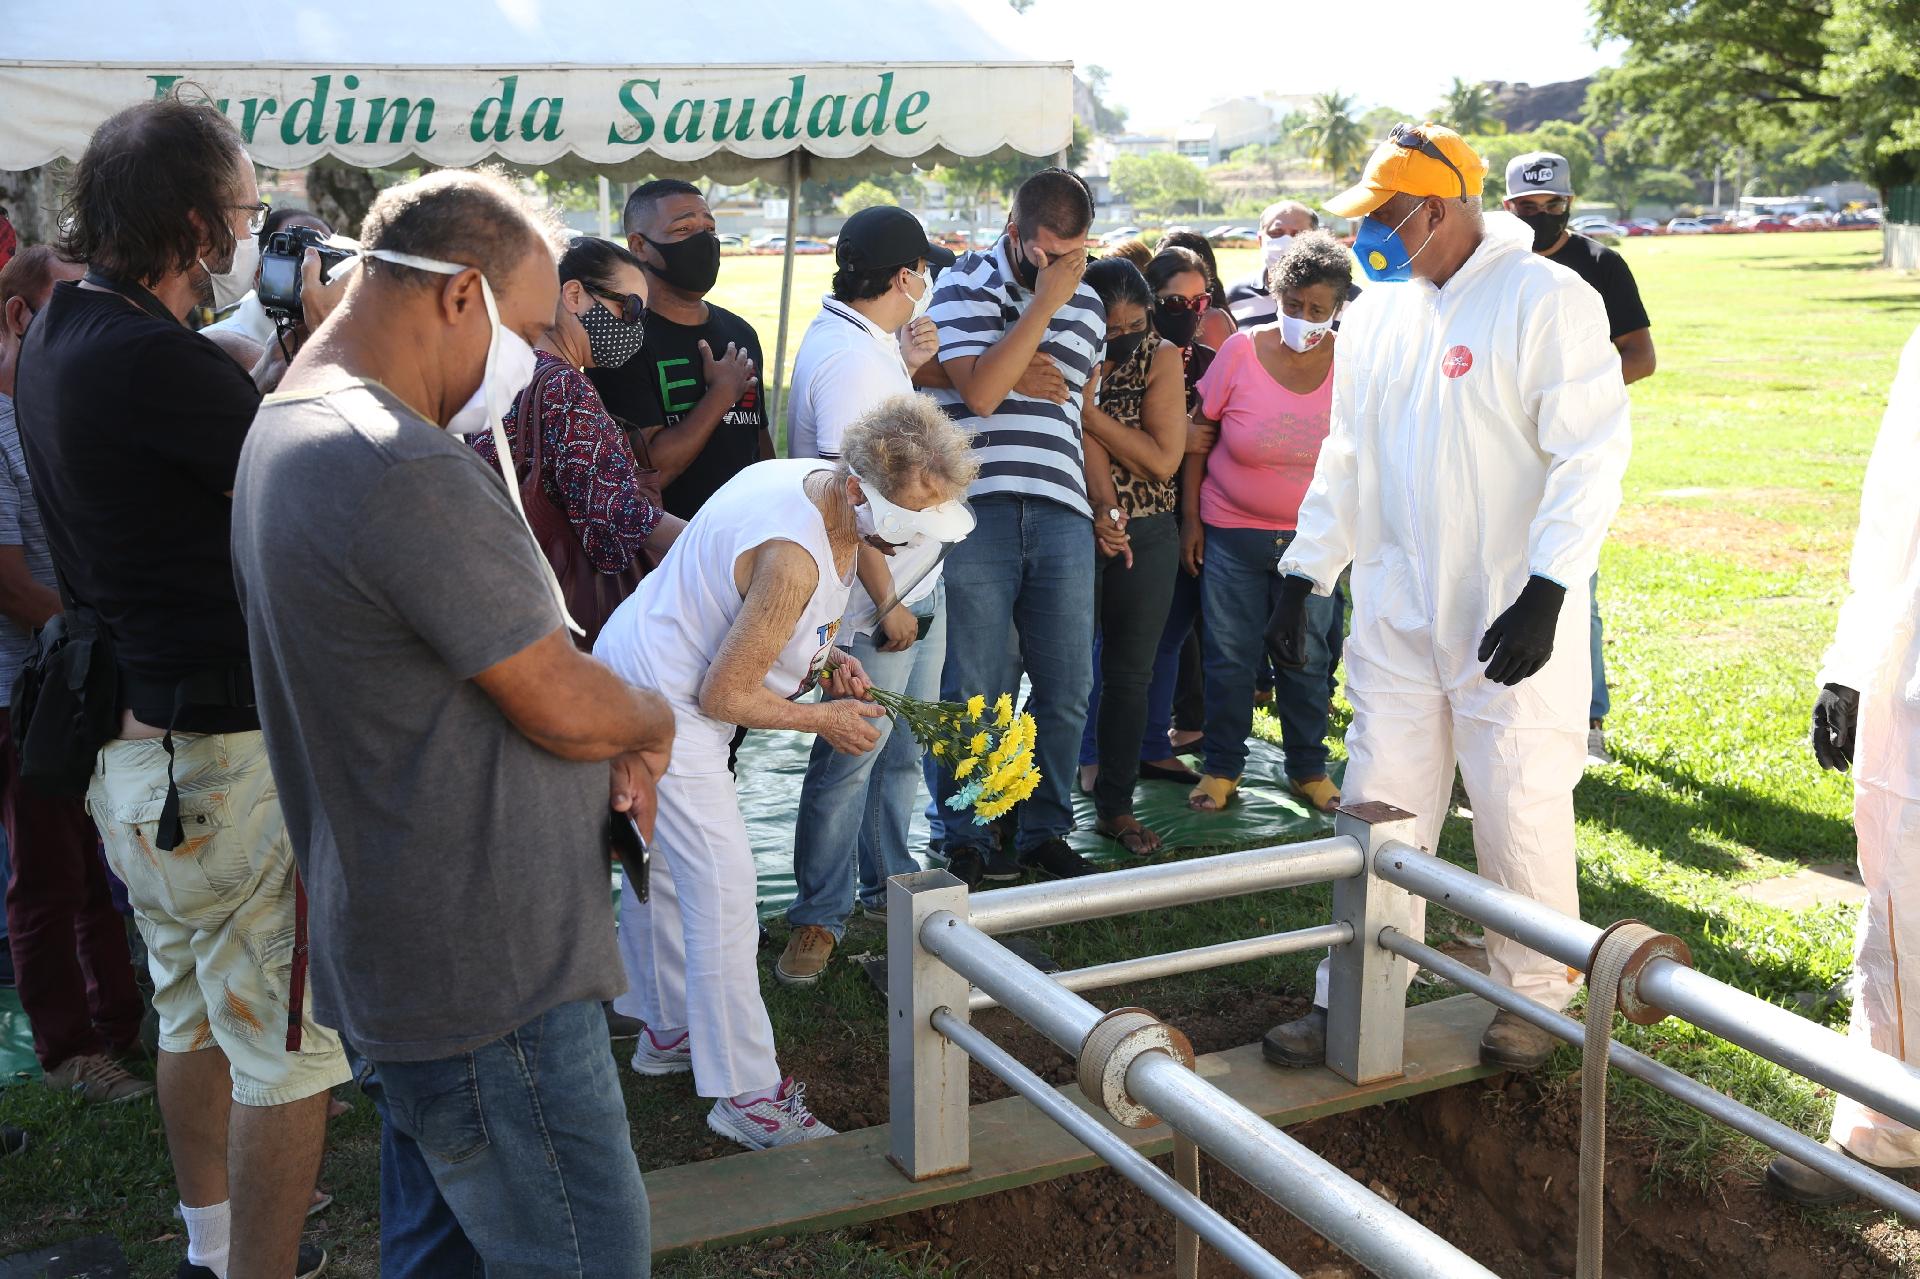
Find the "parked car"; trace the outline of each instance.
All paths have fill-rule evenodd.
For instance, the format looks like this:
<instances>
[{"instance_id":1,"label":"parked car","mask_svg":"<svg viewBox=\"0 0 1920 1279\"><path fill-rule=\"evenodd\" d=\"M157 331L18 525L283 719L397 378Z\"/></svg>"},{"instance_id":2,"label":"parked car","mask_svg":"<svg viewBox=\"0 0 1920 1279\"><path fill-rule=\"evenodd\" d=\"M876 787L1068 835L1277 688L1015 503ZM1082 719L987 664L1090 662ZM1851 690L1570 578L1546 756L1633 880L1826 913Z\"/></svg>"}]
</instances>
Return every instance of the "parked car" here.
<instances>
[{"instance_id":1,"label":"parked car","mask_svg":"<svg viewBox=\"0 0 1920 1279\"><path fill-rule=\"evenodd\" d=\"M1137 226L1124 226L1107 232L1098 237L1098 242L1103 245L1110 246L1132 238L1138 237L1141 233L1141 228Z\"/></svg>"},{"instance_id":2,"label":"parked car","mask_svg":"<svg viewBox=\"0 0 1920 1279\"><path fill-rule=\"evenodd\" d=\"M1572 229L1583 233L1591 226L1613 226L1612 220L1604 216L1589 214L1572 219L1569 224Z\"/></svg>"},{"instance_id":3,"label":"parked car","mask_svg":"<svg viewBox=\"0 0 1920 1279\"><path fill-rule=\"evenodd\" d=\"M1674 218L1665 226L1665 233L1677 235L1708 234L1713 228L1698 218Z\"/></svg>"},{"instance_id":4,"label":"parked car","mask_svg":"<svg viewBox=\"0 0 1920 1279\"><path fill-rule=\"evenodd\" d=\"M1761 216L1744 223L1742 229L1753 232L1781 232L1793 229L1789 222L1781 218L1769 216Z\"/></svg>"},{"instance_id":5,"label":"parked car","mask_svg":"<svg viewBox=\"0 0 1920 1279\"><path fill-rule=\"evenodd\" d=\"M1603 219L1589 222L1574 228L1578 233L1598 241L1611 243L1632 234L1626 227Z\"/></svg>"},{"instance_id":6,"label":"parked car","mask_svg":"<svg viewBox=\"0 0 1920 1279\"><path fill-rule=\"evenodd\" d=\"M1843 212L1834 216L1833 225L1840 229L1866 229L1881 225L1877 218L1870 217L1864 212Z\"/></svg>"},{"instance_id":7,"label":"parked car","mask_svg":"<svg viewBox=\"0 0 1920 1279\"><path fill-rule=\"evenodd\" d=\"M1834 219L1828 214L1820 212L1810 212L1789 219L1789 225L1795 230L1814 230L1829 229L1834 226Z\"/></svg>"},{"instance_id":8,"label":"parked car","mask_svg":"<svg viewBox=\"0 0 1920 1279\"><path fill-rule=\"evenodd\" d=\"M1695 220L1710 229L1725 225L1729 220L1727 215L1718 213L1700 214Z\"/></svg>"},{"instance_id":9,"label":"parked car","mask_svg":"<svg viewBox=\"0 0 1920 1279\"><path fill-rule=\"evenodd\" d=\"M723 251L733 251L737 252L746 248L747 244L745 238L736 234L722 233L717 236Z\"/></svg>"},{"instance_id":10,"label":"parked car","mask_svg":"<svg viewBox=\"0 0 1920 1279\"><path fill-rule=\"evenodd\" d=\"M1648 219L1637 219L1630 222L1619 224L1621 232L1628 237L1650 236L1658 233L1659 228L1658 223Z\"/></svg>"},{"instance_id":11,"label":"parked car","mask_svg":"<svg viewBox=\"0 0 1920 1279\"><path fill-rule=\"evenodd\" d=\"M786 237L782 235L767 235L755 239L750 246L753 252L761 254L784 254L786 246ZM832 253L832 246L822 241L806 237L795 237L793 251L795 255L820 255Z\"/></svg>"},{"instance_id":12,"label":"parked car","mask_svg":"<svg viewBox=\"0 0 1920 1279\"><path fill-rule=\"evenodd\" d=\"M1258 244L1260 235L1256 228L1249 226L1233 226L1214 229L1207 234L1207 239L1217 247L1250 247Z\"/></svg>"}]
</instances>

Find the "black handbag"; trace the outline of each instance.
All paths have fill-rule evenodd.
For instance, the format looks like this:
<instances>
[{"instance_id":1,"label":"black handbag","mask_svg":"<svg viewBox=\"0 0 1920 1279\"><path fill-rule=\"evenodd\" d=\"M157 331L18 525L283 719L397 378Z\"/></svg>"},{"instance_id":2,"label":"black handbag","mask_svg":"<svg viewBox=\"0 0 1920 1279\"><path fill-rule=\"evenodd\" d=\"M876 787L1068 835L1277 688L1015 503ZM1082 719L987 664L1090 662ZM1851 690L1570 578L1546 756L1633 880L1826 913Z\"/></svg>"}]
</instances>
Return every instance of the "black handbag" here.
<instances>
[{"instance_id":1,"label":"black handbag","mask_svg":"<svg viewBox=\"0 0 1920 1279\"><path fill-rule=\"evenodd\" d=\"M11 689L10 723L24 781L47 794L83 797L94 773L99 750L119 732L119 684L111 640L104 622L95 611L73 601L61 580L63 611L40 628Z\"/></svg>"}]
</instances>

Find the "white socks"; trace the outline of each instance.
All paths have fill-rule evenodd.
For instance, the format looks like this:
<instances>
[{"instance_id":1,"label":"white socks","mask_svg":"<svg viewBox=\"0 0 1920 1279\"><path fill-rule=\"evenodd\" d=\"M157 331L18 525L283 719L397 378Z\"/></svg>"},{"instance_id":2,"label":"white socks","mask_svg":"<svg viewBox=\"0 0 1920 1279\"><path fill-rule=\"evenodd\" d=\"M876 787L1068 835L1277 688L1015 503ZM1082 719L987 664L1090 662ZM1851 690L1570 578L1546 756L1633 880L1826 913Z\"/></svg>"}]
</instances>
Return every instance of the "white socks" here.
<instances>
[{"instance_id":1,"label":"white socks","mask_svg":"<svg viewBox=\"0 0 1920 1279\"><path fill-rule=\"evenodd\" d=\"M181 1211L188 1235L187 1259L190 1263L210 1269L218 1279L227 1279L230 1236L230 1200L198 1209L181 1204Z\"/></svg>"}]
</instances>

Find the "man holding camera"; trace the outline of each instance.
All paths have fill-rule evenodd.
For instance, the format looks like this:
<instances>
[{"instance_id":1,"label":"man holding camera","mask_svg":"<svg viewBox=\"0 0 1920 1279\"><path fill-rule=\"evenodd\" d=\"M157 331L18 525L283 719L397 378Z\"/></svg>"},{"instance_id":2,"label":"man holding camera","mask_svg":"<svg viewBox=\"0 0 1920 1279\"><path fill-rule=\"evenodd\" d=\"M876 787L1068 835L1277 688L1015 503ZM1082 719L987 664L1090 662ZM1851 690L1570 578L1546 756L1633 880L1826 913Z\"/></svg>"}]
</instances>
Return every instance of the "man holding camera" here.
<instances>
[{"instance_id":1,"label":"man holding camera","mask_svg":"<svg viewBox=\"0 0 1920 1279\"><path fill-rule=\"evenodd\" d=\"M251 657L228 548L236 464L260 397L245 371L183 321L207 296L235 298L251 279L256 235L266 211L237 131L213 105L166 98L127 108L97 129L71 177L62 255L89 265L83 282L58 284L26 335L15 396L20 432L72 621L97 619L111 645L107 742L73 742L74 755L99 747L86 801L147 943L160 1025L157 1087L189 1240L185 1275L272 1277L318 1272L326 1254L299 1242L323 1147L328 1090L349 1076L337 1037L300 1008L298 880L254 705Z\"/></svg>"},{"instance_id":2,"label":"man holding camera","mask_svg":"<svg viewBox=\"0 0 1920 1279\"><path fill-rule=\"evenodd\" d=\"M601 1005L624 990L607 896L610 834L629 814L650 834L654 791L673 741L673 716L656 693L631 687L573 645L552 573L500 475L458 436L489 432L504 457L500 419L533 373L535 341L554 323L560 293L551 244L512 184L492 174L444 170L381 193L362 226L363 251L338 310L314 332L261 412L239 463L233 554L254 651L262 721L313 908L315 1010L376 1068L383 1096L383 1256L394 1256L396 1228L450 1211L466 1241L465 1271L542 1275L645 1275L650 1260L647 1209ZM419 1195L396 1205L389 1194L402 1175Z\"/></svg>"}]
</instances>

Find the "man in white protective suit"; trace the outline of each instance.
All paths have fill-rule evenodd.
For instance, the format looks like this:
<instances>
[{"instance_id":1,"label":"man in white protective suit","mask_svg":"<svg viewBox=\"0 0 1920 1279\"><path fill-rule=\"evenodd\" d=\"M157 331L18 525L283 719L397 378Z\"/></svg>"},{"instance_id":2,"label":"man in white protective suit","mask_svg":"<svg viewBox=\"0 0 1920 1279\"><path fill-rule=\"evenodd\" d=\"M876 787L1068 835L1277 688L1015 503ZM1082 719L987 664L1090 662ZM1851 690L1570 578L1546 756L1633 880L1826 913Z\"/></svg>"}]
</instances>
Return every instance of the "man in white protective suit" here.
<instances>
[{"instance_id":1,"label":"man in white protective suit","mask_svg":"<svg viewBox=\"0 0 1920 1279\"><path fill-rule=\"evenodd\" d=\"M1332 426L1299 516L1297 536L1277 569L1285 579L1267 634L1276 661L1291 666L1304 659L1307 593L1328 594L1351 563L1354 610L1346 655L1348 696L1354 708L1343 789L1348 802L1383 801L1415 814L1419 847L1433 851L1447 810L1457 762L1471 801L1479 873L1564 914L1578 916L1572 791L1583 770L1590 685L1587 588L1619 496L1629 451L1629 406L1601 298L1573 273L1531 252L1531 231L1509 215L1480 210L1486 163L1450 129L1398 125L1371 158L1361 184L1325 202L1329 211L1359 220L1354 253L1375 282L1347 312L1335 374ZM1494 979L1556 1010L1572 998L1579 973L1489 931L1486 951ZM1317 1065L1325 1056L1327 967L1321 964L1313 1011L1265 1036L1266 1058L1288 1066ZM1482 1037L1482 1060L1516 1071L1537 1068L1556 1041L1504 1011ZM1406 932L1424 939L1424 902L1414 901Z\"/></svg>"},{"instance_id":2,"label":"man in white protective suit","mask_svg":"<svg viewBox=\"0 0 1920 1279\"><path fill-rule=\"evenodd\" d=\"M1854 772L1859 869L1868 894L1857 932L1850 1034L1911 1065L1920 1066L1920 499L1913 486L1920 475L1920 330L1907 342L1865 480L1850 573L1850 591L1818 676L1822 685L1813 714L1813 750L1822 767ZM1920 1132L1842 1096L1836 1102L1828 1145L1884 1169L1920 1167ZM1854 1191L1784 1154L1769 1167L1768 1183L1777 1193L1805 1204L1830 1204L1850 1199Z\"/></svg>"}]
</instances>

